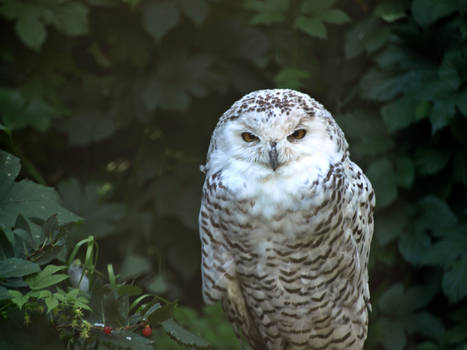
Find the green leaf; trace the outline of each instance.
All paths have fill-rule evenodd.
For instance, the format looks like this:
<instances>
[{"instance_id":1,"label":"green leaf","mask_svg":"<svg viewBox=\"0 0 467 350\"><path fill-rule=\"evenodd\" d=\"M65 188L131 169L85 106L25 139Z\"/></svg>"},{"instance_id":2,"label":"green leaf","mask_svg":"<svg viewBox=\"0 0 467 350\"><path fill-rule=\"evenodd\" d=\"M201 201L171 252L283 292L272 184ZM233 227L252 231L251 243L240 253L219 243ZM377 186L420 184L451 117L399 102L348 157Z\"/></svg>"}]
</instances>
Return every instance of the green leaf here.
<instances>
[{"instance_id":1,"label":"green leaf","mask_svg":"<svg viewBox=\"0 0 467 350\"><path fill-rule=\"evenodd\" d=\"M447 233L446 229L457 224L458 220L456 216L445 201L431 195L427 195L420 200L417 204L417 217L415 223L415 227L418 232L422 232L429 230L436 236L440 237Z\"/></svg>"},{"instance_id":2,"label":"green leaf","mask_svg":"<svg viewBox=\"0 0 467 350\"><path fill-rule=\"evenodd\" d=\"M453 0L414 0L412 3L411 10L414 18L419 24L423 26L427 26L431 24L437 20L452 13L457 10L457 1Z\"/></svg>"},{"instance_id":3,"label":"green leaf","mask_svg":"<svg viewBox=\"0 0 467 350\"><path fill-rule=\"evenodd\" d=\"M298 16L295 21L294 26L298 29L311 36L323 39L327 37L327 33L326 28L322 21L320 19L313 17Z\"/></svg>"},{"instance_id":4,"label":"green leaf","mask_svg":"<svg viewBox=\"0 0 467 350\"><path fill-rule=\"evenodd\" d=\"M59 195L51 188L34 183L28 180L23 180L19 182L14 182L15 177L18 175L20 168L19 160L10 154L0 150L0 222L4 225L9 228L13 227L19 214L23 216L29 225L36 227L30 218L38 218L45 221L52 215L57 214L57 218L60 224L65 224L79 221L80 218L60 205Z\"/></svg>"},{"instance_id":5,"label":"green leaf","mask_svg":"<svg viewBox=\"0 0 467 350\"><path fill-rule=\"evenodd\" d=\"M162 324L163 329L167 332L168 335L178 343L185 346L193 347L197 349L204 349L209 348L209 344L204 340L188 331L182 327L173 320L169 319L170 320L163 321Z\"/></svg>"},{"instance_id":6,"label":"green leaf","mask_svg":"<svg viewBox=\"0 0 467 350\"><path fill-rule=\"evenodd\" d=\"M411 216L413 215L414 209L406 203L402 202L403 203L398 202L397 204L385 210L383 215L382 213L375 222L375 238L380 245L383 246L391 242L396 238L406 233L410 222Z\"/></svg>"},{"instance_id":7,"label":"green leaf","mask_svg":"<svg viewBox=\"0 0 467 350\"><path fill-rule=\"evenodd\" d=\"M463 89L456 97L456 105L459 109L462 114L467 117L467 89Z\"/></svg>"},{"instance_id":8,"label":"green leaf","mask_svg":"<svg viewBox=\"0 0 467 350\"><path fill-rule=\"evenodd\" d=\"M334 8L326 10L324 13L321 14L320 18L324 21L328 23L337 24L342 24L347 23L351 21L349 16L343 11L339 9L335 9Z\"/></svg>"},{"instance_id":9,"label":"green leaf","mask_svg":"<svg viewBox=\"0 0 467 350\"><path fill-rule=\"evenodd\" d=\"M277 87L280 88L298 89L303 86L302 80L306 79L310 77L310 72L304 70L293 68L284 68L276 74L274 78Z\"/></svg>"},{"instance_id":10,"label":"green leaf","mask_svg":"<svg viewBox=\"0 0 467 350\"><path fill-rule=\"evenodd\" d=\"M381 109L381 113L384 121L389 131L389 132L393 133L400 130L405 128L411 124L415 121L415 110L417 105L416 101L408 97L402 97L393 102L389 104L384 105Z\"/></svg>"},{"instance_id":11,"label":"green leaf","mask_svg":"<svg viewBox=\"0 0 467 350\"><path fill-rule=\"evenodd\" d=\"M442 280L442 287L445 294L451 302L455 303L461 300L467 296L467 257L454 264L450 270L446 272Z\"/></svg>"},{"instance_id":12,"label":"green leaf","mask_svg":"<svg viewBox=\"0 0 467 350\"><path fill-rule=\"evenodd\" d=\"M134 296L139 295L142 293L142 289L137 286L131 285L122 285L118 287L118 294L121 296Z\"/></svg>"},{"instance_id":13,"label":"green leaf","mask_svg":"<svg viewBox=\"0 0 467 350\"><path fill-rule=\"evenodd\" d=\"M186 16L190 18L194 24L198 25L202 24L208 15L209 8L207 2L204 0L178 0L178 4L181 10Z\"/></svg>"},{"instance_id":14,"label":"green leaf","mask_svg":"<svg viewBox=\"0 0 467 350\"><path fill-rule=\"evenodd\" d=\"M23 305L29 300L29 296L28 294L24 295L20 292L15 290L8 290L8 294L12 297L11 302L18 306L19 309L22 309Z\"/></svg>"},{"instance_id":15,"label":"green leaf","mask_svg":"<svg viewBox=\"0 0 467 350\"><path fill-rule=\"evenodd\" d=\"M374 10L374 14L382 18L385 22L391 23L406 17L406 11L407 3L404 1L396 1L387 1L377 5Z\"/></svg>"},{"instance_id":16,"label":"green leaf","mask_svg":"<svg viewBox=\"0 0 467 350\"><path fill-rule=\"evenodd\" d=\"M398 194L393 166L389 160L385 159L380 159L370 164L366 173L374 187L377 199L376 204L377 208L383 208L389 205L396 199Z\"/></svg>"},{"instance_id":17,"label":"green leaf","mask_svg":"<svg viewBox=\"0 0 467 350\"><path fill-rule=\"evenodd\" d=\"M22 16L17 19L15 27L16 32L20 38L23 42L25 44L32 49L38 51L42 45L45 41L47 36L47 32L44 25L39 18L39 14L32 10L25 12Z\"/></svg>"},{"instance_id":18,"label":"green leaf","mask_svg":"<svg viewBox=\"0 0 467 350\"><path fill-rule=\"evenodd\" d=\"M66 274L54 274L55 272L60 271L66 269L66 266L47 265L44 270L32 276L25 278L26 283L30 286L30 288L34 290L43 289L53 285L57 284L66 279L70 277Z\"/></svg>"},{"instance_id":19,"label":"green leaf","mask_svg":"<svg viewBox=\"0 0 467 350\"><path fill-rule=\"evenodd\" d=\"M406 189L410 189L414 181L415 175L415 169L413 163L411 159L405 156L401 156L396 158L395 163L395 175L396 181L399 187Z\"/></svg>"},{"instance_id":20,"label":"green leaf","mask_svg":"<svg viewBox=\"0 0 467 350\"><path fill-rule=\"evenodd\" d=\"M429 116L431 112L432 108L432 103L429 101L421 101L417 106L415 110L415 120L418 121L419 121Z\"/></svg>"},{"instance_id":21,"label":"green leaf","mask_svg":"<svg viewBox=\"0 0 467 350\"><path fill-rule=\"evenodd\" d=\"M2 286L0 286L0 302L4 301L5 300L11 299L13 297L8 293L8 289Z\"/></svg>"},{"instance_id":22,"label":"green leaf","mask_svg":"<svg viewBox=\"0 0 467 350\"><path fill-rule=\"evenodd\" d=\"M49 313L57 307L59 303L57 299L56 299L54 295L52 295L44 299L45 302Z\"/></svg>"},{"instance_id":23,"label":"green leaf","mask_svg":"<svg viewBox=\"0 0 467 350\"><path fill-rule=\"evenodd\" d=\"M15 258L9 258L4 260L0 260L0 278L22 277L40 271L40 269L38 265L29 261L23 259Z\"/></svg>"},{"instance_id":24,"label":"green leaf","mask_svg":"<svg viewBox=\"0 0 467 350\"><path fill-rule=\"evenodd\" d=\"M450 121L454 119L455 113L455 105L454 101L444 100L435 102L432 110L429 116L432 126L432 133L434 134L438 131L449 125Z\"/></svg>"},{"instance_id":25,"label":"green leaf","mask_svg":"<svg viewBox=\"0 0 467 350\"><path fill-rule=\"evenodd\" d=\"M99 186L94 183L87 184L83 189L75 178L69 178L58 183L58 189L63 198L66 207L81 215L86 220L80 227L80 231L79 238L83 238L82 234L92 233L95 237L100 238L109 235L117 228L117 224L121 219L125 213L126 209L123 204L107 202L99 195Z\"/></svg>"},{"instance_id":26,"label":"green leaf","mask_svg":"<svg viewBox=\"0 0 467 350\"><path fill-rule=\"evenodd\" d=\"M285 18L284 12L285 13L289 7L289 0L268 0L264 1L252 0L244 0L244 8L254 11L258 13L251 18L249 22L254 25L262 24L269 25L282 22Z\"/></svg>"},{"instance_id":27,"label":"green leaf","mask_svg":"<svg viewBox=\"0 0 467 350\"><path fill-rule=\"evenodd\" d=\"M54 9L55 16L51 19L57 30L67 35L72 36L77 36L82 35L88 33L89 28L88 17L88 11L87 7L83 4L75 1L69 1L71 2L66 2L59 5Z\"/></svg>"},{"instance_id":28,"label":"green leaf","mask_svg":"<svg viewBox=\"0 0 467 350\"><path fill-rule=\"evenodd\" d=\"M174 2L163 0L164 1L152 2L146 2L143 11L143 24L148 33L158 42L172 29L178 24L180 17L179 12L174 3Z\"/></svg>"},{"instance_id":29,"label":"green leaf","mask_svg":"<svg viewBox=\"0 0 467 350\"><path fill-rule=\"evenodd\" d=\"M450 153L442 150L430 147L419 147L416 151L414 157L414 164L416 169L419 174L424 175L431 175L437 173L445 168L450 158Z\"/></svg>"},{"instance_id":30,"label":"green leaf","mask_svg":"<svg viewBox=\"0 0 467 350\"><path fill-rule=\"evenodd\" d=\"M128 254L125 259L120 270L121 278L125 280L136 277L136 276L148 273L151 269L151 266L149 262L148 258L140 255L132 254Z\"/></svg>"}]
</instances>

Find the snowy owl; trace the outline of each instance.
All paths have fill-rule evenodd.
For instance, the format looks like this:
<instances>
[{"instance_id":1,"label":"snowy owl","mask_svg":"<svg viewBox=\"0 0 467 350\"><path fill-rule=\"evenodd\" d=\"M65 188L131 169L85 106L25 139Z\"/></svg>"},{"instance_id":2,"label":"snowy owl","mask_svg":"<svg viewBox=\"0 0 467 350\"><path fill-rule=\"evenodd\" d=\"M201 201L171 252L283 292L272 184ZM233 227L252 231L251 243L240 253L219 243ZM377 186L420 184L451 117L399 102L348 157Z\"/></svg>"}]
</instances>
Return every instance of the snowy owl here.
<instances>
[{"instance_id":1,"label":"snowy owl","mask_svg":"<svg viewBox=\"0 0 467 350\"><path fill-rule=\"evenodd\" d=\"M371 184L360 168L350 160L347 142L342 131L327 110L308 95L287 89L253 91L237 101L221 117L213 133L205 165L201 168L206 174L199 217L200 235L202 246L202 292L206 304L220 301L238 337L244 336L254 350L329 350L334 349L361 350L367 335L370 300L367 268L373 229L373 216L375 197Z\"/></svg>"}]
</instances>

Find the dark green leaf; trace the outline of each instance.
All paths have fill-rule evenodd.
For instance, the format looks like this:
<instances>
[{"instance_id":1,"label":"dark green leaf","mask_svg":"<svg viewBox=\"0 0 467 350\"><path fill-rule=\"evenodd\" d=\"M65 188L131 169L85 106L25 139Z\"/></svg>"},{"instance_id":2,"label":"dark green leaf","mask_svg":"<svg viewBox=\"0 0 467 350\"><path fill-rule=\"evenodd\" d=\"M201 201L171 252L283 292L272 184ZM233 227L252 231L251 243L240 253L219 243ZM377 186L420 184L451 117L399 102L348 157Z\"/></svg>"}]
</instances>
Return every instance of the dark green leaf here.
<instances>
[{"instance_id":1,"label":"dark green leaf","mask_svg":"<svg viewBox=\"0 0 467 350\"><path fill-rule=\"evenodd\" d=\"M375 205L379 208L383 208L387 206L393 202L397 197L398 192L395 180L395 176L393 166L389 160L385 159L380 159L370 164L367 171L367 174L370 180L374 187L377 200Z\"/></svg>"},{"instance_id":2,"label":"dark green leaf","mask_svg":"<svg viewBox=\"0 0 467 350\"><path fill-rule=\"evenodd\" d=\"M467 296L467 257L453 264L450 270L446 272L443 278L442 283L443 290L445 294L451 302L457 302L461 300Z\"/></svg>"},{"instance_id":3,"label":"dark green leaf","mask_svg":"<svg viewBox=\"0 0 467 350\"><path fill-rule=\"evenodd\" d=\"M328 23L337 24L342 24L350 22L350 17L343 11L339 9L337 9L331 8L333 9L328 9L320 15L320 18L324 21Z\"/></svg>"},{"instance_id":4,"label":"dark green leaf","mask_svg":"<svg viewBox=\"0 0 467 350\"><path fill-rule=\"evenodd\" d=\"M127 285L122 285L118 287L118 294L121 296L134 296L139 295L142 293L142 289L137 286L133 285Z\"/></svg>"},{"instance_id":5,"label":"dark green leaf","mask_svg":"<svg viewBox=\"0 0 467 350\"><path fill-rule=\"evenodd\" d=\"M445 229L456 225L458 220L456 216L449 207L446 202L434 196L429 195L421 199L417 204L417 210L416 229L420 232L427 230L432 231L435 235L440 236L444 235L447 231Z\"/></svg>"},{"instance_id":6,"label":"dark green leaf","mask_svg":"<svg viewBox=\"0 0 467 350\"><path fill-rule=\"evenodd\" d=\"M304 70L293 68L285 68L278 72L274 78L276 83L277 87L281 88L298 89L303 85L302 80L306 79L310 77L310 73Z\"/></svg>"},{"instance_id":7,"label":"dark green leaf","mask_svg":"<svg viewBox=\"0 0 467 350\"><path fill-rule=\"evenodd\" d=\"M298 29L311 36L323 39L327 37L327 33L326 28L322 21L318 18L312 17L298 16L295 21L295 27Z\"/></svg>"},{"instance_id":8,"label":"dark green leaf","mask_svg":"<svg viewBox=\"0 0 467 350\"><path fill-rule=\"evenodd\" d=\"M457 10L457 2L454 0L414 0L411 7L412 12L415 19L419 24L423 26L427 26L431 24L440 18L445 16Z\"/></svg>"},{"instance_id":9,"label":"dark green leaf","mask_svg":"<svg viewBox=\"0 0 467 350\"><path fill-rule=\"evenodd\" d=\"M208 14L209 8L207 2L204 0L178 0L178 4L183 13L193 21L197 26L204 22Z\"/></svg>"},{"instance_id":10,"label":"dark green leaf","mask_svg":"<svg viewBox=\"0 0 467 350\"><path fill-rule=\"evenodd\" d=\"M13 182L20 169L19 160L6 152L0 150L0 222L7 227L13 227L19 214L23 216L30 225L33 225L29 218L38 218L45 220L52 215L57 214L57 218L60 224L65 224L73 222L77 222L80 218L74 214L60 206L59 198L56 192L51 188L34 183L28 180L23 180L19 182Z\"/></svg>"},{"instance_id":11,"label":"dark green leaf","mask_svg":"<svg viewBox=\"0 0 467 350\"><path fill-rule=\"evenodd\" d=\"M381 113L384 121L387 127L390 132L395 132L401 129L405 128L411 124L415 121L415 110L417 105L416 101L410 98L406 97L402 97L391 103L383 106L381 109Z\"/></svg>"},{"instance_id":12,"label":"dark green leaf","mask_svg":"<svg viewBox=\"0 0 467 350\"><path fill-rule=\"evenodd\" d=\"M22 277L40 271L40 269L38 265L29 261L23 259L13 258L9 258L4 260L0 260L0 278Z\"/></svg>"},{"instance_id":13,"label":"dark green leaf","mask_svg":"<svg viewBox=\"0 0 467 350\"><path fill-rule=\"evenodd\" d=\"M151 267L149 261L146 257L138 255L133 254L129 254L125 259L121 268L120 273L122 279L128 279L133 278L139 275L144 274L149 272Z\"/></svg>"},{"instance_id":14,"label":"dark green leaf","mask_svg":"<svg viewBox=\"0 0 467 350\"><path fill-rule=\"evenodd\" d=\"M450 121L454 118L455 114L455 105L453 101L436 101L431 112L429 116L432 126L432 132L433 134L445 127L449 125Z\"/></svg>"},{"instance_id":15,"label":"dark green leaf","mask_svg":"<svg viewBox=\"0 0 467 350\"><path fill-rule=\"evenodd\" d=\"M415 175L415 169L413 163L411 159L405 156L402 156L395 159L395 175L398 186L407 189L411 188L414 181Z\"/></svg>"},{"instance_id":16,"label":"dark green leaf","mask_svg":"<svg viewBox=\"0 0 467 350\"><path fill-rule=\"evenodd\" d=\"M54 8L54 16L50 18L51 22L56 26L57 30L67 35L74 36L82 35L87 33L89 25L88 22L88 11L87 7L83 4L75 1L71 1L62 3Z\"/></svg>"},{"instance_id":17,"label":"dark green leaf","mask_svg":"<svg viewBox=\"0 0 467 350\"><path fill-rule=\"evenodd\" d=\"M406 17L406 11L407 3L404 1L386 1L376 6L374 11L375 15L379 16L385 21L391 23L396 21L402 18Z\"/></svg>"},{"instance_id":18,"label":"dark green leaf","mask_svg":"<svg viewBox=\"0 0 467 350\"><path fill-rule=\"evenodd\" d=\"M407 231L407 227L414 212L414 209L406 203L399 203L398 203L385 211L383 215L378 216L378 220L375 221L375 238L379 244L383 246L389 243L401 235L405 234Z\"/></svg>"},{"instance_id":19,"label":"dark green leaf","mask_svg":"<svg viewBox=\"0 0 467 350\"><path fill-rule=\"evenodd\" d=\"M431 175L436 173L440 171L445 168L450 157L450 154L441 150L430 147L421 147L416 150L414 157L414 164L416 169L419 174L424 175Z\"/></svg>"},{"instance_id":20,"label":"dark green leaf","mask_svg":"<svg viewBox=\"0 0 467 350\"><path fill-rule=\"evenodd\" d=\"M34 275L30 276L25 279L26 283L30 286L31 289L36 290L43 289L48 287L59 283L64 280L68 278L69 276L65 274L56 274L54 273L62 270L67 268L64 266L47 265L44 270L41 271Z\"/></svg>"},{"instance_id":21,"label":"dark green leaf","mask_svg":"<svg viewBox=\"0 0 467 350\"><path fill-rule=\"evenodd\" d=\"M209 348L209 344L204 340L188 331L182 327L173 320L170 319L162 322L162 326L169 336L176 341L176 342L185 346L193 347L197 349L204 349Z\"/></svg>"},{"instance_id":22,"label":"dark green leaf","mask_svg":"<svg viewBox=\"0 0 467 350\"><path fill-rule=\"evenodd\" d=\"M166 34L178 24L180 17L179 12L174 3L170 1L164 0L163 1L153 2L147 2L144 7L143 12L143 24L148 33L157 41L161 40Z\"/></svg>"}]
</instances>

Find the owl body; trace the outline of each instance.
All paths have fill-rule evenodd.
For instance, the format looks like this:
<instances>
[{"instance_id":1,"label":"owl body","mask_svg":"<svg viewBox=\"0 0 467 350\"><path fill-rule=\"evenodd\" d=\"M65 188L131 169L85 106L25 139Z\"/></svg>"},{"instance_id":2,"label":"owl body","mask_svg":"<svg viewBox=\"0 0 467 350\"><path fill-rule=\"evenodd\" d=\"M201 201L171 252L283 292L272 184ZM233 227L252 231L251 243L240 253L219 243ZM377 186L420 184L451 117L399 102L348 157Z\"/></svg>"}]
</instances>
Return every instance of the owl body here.
<instances>
[{"instance_id":1,"label":"owl body","mask_svg":"<svg viewBox=\"0 0 467 350\"><path fill-rule=\"evenodd\" d=\"M212 138L206 166L206 176L200 213L200 233L202 244L203 295L206 302L213 303L220 300L238 335L243 335L254 349L275 350L314 349L362 349L367 332L369 299L367 264L373 226L372 212L374 205L374 196L371 185L358 166L349 160L345 137L328 112L309 96L290 90L262 90L245 96L221 117ZM298 128L305 131L303 138L292 138ZM253 141L246 141L241 138L247 132L254 136Z\"/></svg>"}]
</instances>

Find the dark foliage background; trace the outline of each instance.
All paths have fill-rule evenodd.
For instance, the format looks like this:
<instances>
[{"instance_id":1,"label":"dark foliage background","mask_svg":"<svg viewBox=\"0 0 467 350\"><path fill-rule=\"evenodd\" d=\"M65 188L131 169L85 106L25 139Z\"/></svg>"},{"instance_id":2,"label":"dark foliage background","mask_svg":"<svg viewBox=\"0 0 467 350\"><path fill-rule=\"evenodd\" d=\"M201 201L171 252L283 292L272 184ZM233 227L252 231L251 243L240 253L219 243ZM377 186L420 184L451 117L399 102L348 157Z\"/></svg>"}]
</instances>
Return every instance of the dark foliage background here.
<instances>
[{"instance_id":1,"label":"dark foliage background","mask_svg":"<svg viewBox=\"0 0 467 350\"><path fill-rule=\"evenodd\" d=\"M0 0L1 55L0 60L0 146L22 160L21 177L55 188L63 200L63 207L85 219L84 223L72 227L67 237L67 247L92 234L100 244L100 269L113 262L122 280L134 282L145 290L178 302L175 319L219 349L241 349L218 307L203 308L200 293L200 247L196 228L202 179L200 169L216 120L234 101L246 93L259 88L286 87L302 90L322 102L335 116L350 142L352 158L367 172L377 192L376 228L371 254L371 286L373 307L367 349L402 350L466 349L467 343L467 23L465 0L336 1L330 0L210 0ZM35 319L29 327L5 313L0 327L9 331L0 343L29 346L25 337L51 349L64 347L44 317ZM13 205L4 196L0 198L0 225L4 232L19 224L3 214ZM179 348L158 332L154 346L158 349ZM45 213L34 213L25 201L17 210L21 216L46 218ZM34 205L42 204L39 196Z\"/></svg>"}]
</instances>

